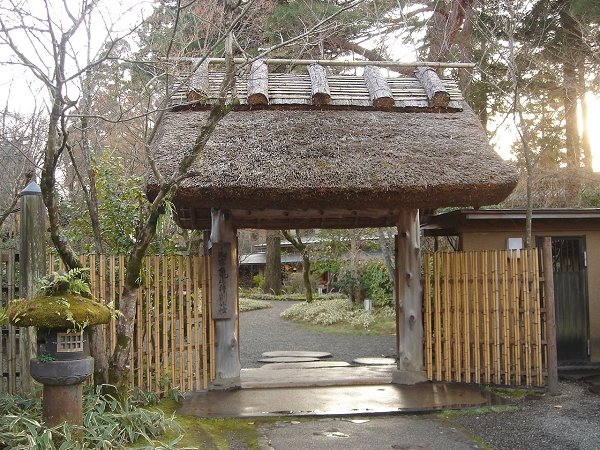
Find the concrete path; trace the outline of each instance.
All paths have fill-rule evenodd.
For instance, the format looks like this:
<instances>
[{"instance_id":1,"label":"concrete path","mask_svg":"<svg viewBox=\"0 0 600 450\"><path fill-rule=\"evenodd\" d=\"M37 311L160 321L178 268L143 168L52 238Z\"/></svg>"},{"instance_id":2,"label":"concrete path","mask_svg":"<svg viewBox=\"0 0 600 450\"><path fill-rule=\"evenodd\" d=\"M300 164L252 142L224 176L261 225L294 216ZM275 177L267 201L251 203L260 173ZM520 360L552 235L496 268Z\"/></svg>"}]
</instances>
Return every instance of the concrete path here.
<instances>
[{"instance_id":1,"label":"concrete path","mask_svg":"<svg viewBox=\"0 0 600 450\"><path fill-rule=\"evenodd\" d=\"M463 450L467 449L482 448L467 434L434 418L417 416L387 416L385 417L371 417L366 420L342 419L329 418L315 421L300 421L278 422L271 426L266 426L261 429L263 435L260 441L260 448L264 450L357 450L402 449L408 450L427 449Z\"/></svg>"}]
</instances>

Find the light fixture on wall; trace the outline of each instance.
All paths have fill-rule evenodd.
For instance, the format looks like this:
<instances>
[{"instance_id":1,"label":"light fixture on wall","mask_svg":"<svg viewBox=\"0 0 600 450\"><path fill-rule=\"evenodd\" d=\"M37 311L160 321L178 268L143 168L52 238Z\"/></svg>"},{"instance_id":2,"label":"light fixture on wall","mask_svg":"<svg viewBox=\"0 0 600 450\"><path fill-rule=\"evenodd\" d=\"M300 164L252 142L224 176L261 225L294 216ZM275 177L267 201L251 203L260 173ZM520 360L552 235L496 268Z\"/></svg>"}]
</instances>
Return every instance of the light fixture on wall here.
<instances>
[{"instance_id":1,"label":"light fixture on wall","mask_svg":"<svg viewBox=\"0 0 600 450\"><path fill-rule=\"evenodd\" d=\"M509 256L514 257L512 256L516 256L516 258L520 258L520 252L522 248L523 250L523 239L519 237L511 237L507 238L507 245L506 247L509 252Z\"/></svg>"}]
</instances>

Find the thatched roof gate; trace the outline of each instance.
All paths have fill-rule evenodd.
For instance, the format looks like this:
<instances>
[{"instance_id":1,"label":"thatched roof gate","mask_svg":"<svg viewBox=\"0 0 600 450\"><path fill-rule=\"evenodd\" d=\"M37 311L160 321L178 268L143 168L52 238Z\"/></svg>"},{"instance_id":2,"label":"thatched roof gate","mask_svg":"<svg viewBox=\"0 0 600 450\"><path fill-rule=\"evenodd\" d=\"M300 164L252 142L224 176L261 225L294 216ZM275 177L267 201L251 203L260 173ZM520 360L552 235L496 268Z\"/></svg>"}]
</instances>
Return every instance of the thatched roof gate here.
<instances>
[{"instance_id":1,"label":"thatched roof gate","mask_svg":"<svg viewBox=\"0 0 600 450\"><path fill-rule=\"evenodd\" d=\"M237 281L236 228L340 228L398 226L396 258L397 290L398 383L424 381L419 245L418 209L448 206L481 206L502 201L518 182L516 170L492 151L480 122L464 102L455 81L440 79L431 67L415 67L415 78L385 77L376 65L366 67L363 75L332 75L321 65L295 60L294 65L307 67L306 73L273 73L268 67L279 62L256 61L248 73L237 80L236 89L239 105L220 122L192 170L194 174L179 187L173 200L177 210L177 222L184 228L211 229L212 261L212 307L215 331L215 378L212 388L229 388L241 385L237 325ZM202 64L176 96L158 129L152 147L158 168L168 177L175 169L184 152L193 145L224 75L208 70L208 64ZM159 185L150 176L147 187L149 198L155 195Z\"/></svg>"}]
</instances>

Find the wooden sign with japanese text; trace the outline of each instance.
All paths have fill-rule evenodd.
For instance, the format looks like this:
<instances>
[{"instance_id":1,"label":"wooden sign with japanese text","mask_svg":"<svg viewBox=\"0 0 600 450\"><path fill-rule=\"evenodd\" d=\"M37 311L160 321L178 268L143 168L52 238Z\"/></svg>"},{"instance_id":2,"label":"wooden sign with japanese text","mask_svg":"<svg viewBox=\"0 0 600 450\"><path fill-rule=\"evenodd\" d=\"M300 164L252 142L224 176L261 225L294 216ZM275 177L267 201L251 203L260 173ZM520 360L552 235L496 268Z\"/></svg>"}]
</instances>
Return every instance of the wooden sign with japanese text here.
<instances>
[{"instance_id":1,"label":"wooden sign with japanese text","mask_svg":"<svg viewBox=\"0 0 600 450\"><path fill-rule=\"evenodd\" d=\"M212 243L211 273L212 287L211 293L212 301L212 319L232 319L236 305L235 296L235 288L234 284L236 279L232 272L237 269L237 265L233 263L231 243Z\"/></svg>"}]
</instances>

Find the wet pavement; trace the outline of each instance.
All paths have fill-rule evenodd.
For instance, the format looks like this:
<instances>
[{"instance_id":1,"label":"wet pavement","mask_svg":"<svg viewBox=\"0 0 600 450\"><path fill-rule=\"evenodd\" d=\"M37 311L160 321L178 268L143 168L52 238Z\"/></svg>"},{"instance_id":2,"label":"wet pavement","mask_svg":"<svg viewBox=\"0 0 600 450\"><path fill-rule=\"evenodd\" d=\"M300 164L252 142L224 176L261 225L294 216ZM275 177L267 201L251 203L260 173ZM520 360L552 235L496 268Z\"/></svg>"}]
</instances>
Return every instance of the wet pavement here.
<instances>
[{"instance_id":1,"label":"wet pavement","mask_svg":"<svg viewBox=\"0 0 600 450\"><path fill-rule=\"evenodd\" d=\"M421 416L382 416L376 417L353 419L328 418L310 421L281 421L263 428L259 447L264 450L311 450L315 449L328 450L401 449L407 450L430 449L458 450L482 448L469 434L433 418Z\"/></svg>"},{"instance_id":2,"label":"wet pavement","mask_svg":"<svg viewBox=\"0 0 600 450\"><path fill-rule=\"evenodd\" d=\"M477 386L453 384L429 383L421 383L416 385L406 386L389 384L313 387L261 388L228 391L211 391L186 394L177 411L178 414L208 418L279 416L334 416L370 414L387 414L405 412L425 412L469 406L491 405L494 401L494 397Z\"/></svg>"}]
</instances>

